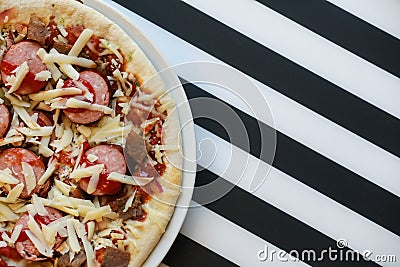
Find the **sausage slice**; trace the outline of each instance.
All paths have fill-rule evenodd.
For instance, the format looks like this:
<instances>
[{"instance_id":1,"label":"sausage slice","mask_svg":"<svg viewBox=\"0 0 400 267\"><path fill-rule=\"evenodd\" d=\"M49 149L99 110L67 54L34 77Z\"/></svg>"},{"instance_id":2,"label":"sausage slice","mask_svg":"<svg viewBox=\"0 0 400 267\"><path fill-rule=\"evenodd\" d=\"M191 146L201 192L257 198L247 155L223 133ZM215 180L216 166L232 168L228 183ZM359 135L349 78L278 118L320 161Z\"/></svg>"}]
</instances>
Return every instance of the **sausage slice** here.
<instances>
[{"instance_id":1,"label":"sausage slice","mask_svg":"<svg viewBox=\"0 0 400 267\"><path fill-rule=\"evenodd\" d=\"M28 211L23 215L22 215L16 223L16 225L22 225L22 230L20 235L15 245L18 252L24 259L32 261L42 261L48 259L40 253L30 239L29 239L24 230L29 230L28 224L29 218ZM45 207L48 213L48 216L44 216L36 215L34 217L35 221L39 224L43 224L47 225L56 220L63 217L62 213L55 209L49 207ZM55 244L52 249L58 248L65 239L57 234Z\"/></svg>"},{"instance_id":2,"label":"sausage slice","mask_svg":"<svg viewBox=\"0 0 400 267\"><path fill-rule=\"evenodd\" d=\"M7 84L7 80L9 76L14 75L12 72L18 67L26 61L29 67L29 71L18 90L17 89L15 93L22 95L26 95L36 93L46 86L47 82L35 80L35 75L43 71L47 70L47 67L37 55L37 51L43 46L35 42L31 41L23 41L12 45L5 54L0 66L2 79L3 83Z\"/></svg>"},{"instance_id":3,"label":"sausage slice","mask_svg":"<svg viewBox=\"0 0 400 267\"><path fill-rule=\"evenodd\" d=\"M0 138L3 138L7 133L10 123L11 119L11 115L8 109L4 104L0 104Z\"/></svg>"},{"instance_id":4,"label":"sausage slice","mask_svg":"<svg viewBox=\"0 0 400 267\"><path fill-rule=\"evenodd\" d=\"M11 148L4 151L0 154L0 170L3 170L7 168L11 170L13 176L22 182L25 186L19 198L28 198L35 193L42 196L46 194L50 188L50 179L43 185L37 185L29 195L26 186L25 177L22 170L22 162L26 162L32 166L37 182L41 178L45 171L45 166L41 158L31 151L23 148ZM4 192L8 193L6 189L4 187ZM10 186L13 188L15 185Z\"/></svg>"},{"instance_id":5,"label":"sausage slice","mask_svg":"<svg viewBox=\"0 0 400 267\"><path fill-rule=\"evenodd\" d=\"M83 85L87 87L89 91L93 94L93 103L99 105L108 106L110 101L110 95L108 85L104 77L95 71L87 70L80 73L80 77L79 81L81 81ZM88 124L96 121L103 117L104 113L100 111L85 110L77 109L68 109L64 111L64 112L69 119L73 122L79 124ZM74 98L85 101L85 97L81 95L73 97ZM71 87L71 81L67 81L63 87Z\"/></svg>"},{"instance_id":6,"label":"sausage slice","mask_svg":"<svg viewBox=\"0 0 400 267\"><path fill-rule=\"evenodd\" d=\"M122 187L121 183L107 180L108 175L113 172L117 172L125 175L127 169L125 159L121 151L117 146L111 145L98 145L86 151L85 155L87 156L91 154L97 156L99 159L92 163L88 162L87 161L88 165L105 164L105 171L100 175L100 179L95 192L91 194L96 196L106 195L110 195L115 194L120 191ZM80 180L79 185L83 190L87 192L87 188L90 180L90 178L85 178Z\"/></svg>"}]
</instances>

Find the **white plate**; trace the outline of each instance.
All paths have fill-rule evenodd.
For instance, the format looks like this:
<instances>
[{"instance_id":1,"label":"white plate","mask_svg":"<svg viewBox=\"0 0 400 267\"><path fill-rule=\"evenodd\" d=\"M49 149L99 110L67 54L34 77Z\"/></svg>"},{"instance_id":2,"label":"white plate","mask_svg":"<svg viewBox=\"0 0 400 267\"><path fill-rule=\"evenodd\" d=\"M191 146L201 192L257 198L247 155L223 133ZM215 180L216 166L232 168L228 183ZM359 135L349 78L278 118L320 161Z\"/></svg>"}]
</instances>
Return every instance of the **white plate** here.
<instances>
[{"instance_id":1,"label":"white plate","mask_svg":"<svg viewBox=\"0 0 400 267\"><path fill-rule=\"evenodd\" d=\"M158 266L164 258L174 241L179 232L185 218L192 196L194 186L196 170L196 146L193 121L189 105L184 91L177 76L171 71L163 72L162 76L167 88L174 88L171 94L178 106L178 110L181 126L185 125L182 130L182 139L184 159L182 192L177 202L177 206L165 233L143 266ZM100 0L83 0L84 4L93 8L103 14L121 27L139 46L144 52L157 70L159 71L167 69L169 65L156 48L134 24L125 16L113 7Z\"/></svg>"}]
</instances>

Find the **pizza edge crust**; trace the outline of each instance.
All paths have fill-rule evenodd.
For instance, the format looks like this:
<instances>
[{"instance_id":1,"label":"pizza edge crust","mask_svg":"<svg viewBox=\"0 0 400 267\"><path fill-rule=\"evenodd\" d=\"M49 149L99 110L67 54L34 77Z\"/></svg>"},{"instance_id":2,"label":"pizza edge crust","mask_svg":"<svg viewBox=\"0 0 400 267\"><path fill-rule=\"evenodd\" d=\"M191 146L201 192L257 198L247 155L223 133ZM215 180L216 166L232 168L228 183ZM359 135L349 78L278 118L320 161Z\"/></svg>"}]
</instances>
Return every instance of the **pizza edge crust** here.
<instances>
[{"instance_id":1,"label":"pizza edge crust","mask_svg":"<svg viewBox=\"0 0 400 267\"><path fill-rule=\"evenodd\" d=\"M64 20L65 25L74 25L79 24L94 31L94 34L105 38L112 43L116 44L126 56L131 55L133 59L126 63L127 71L137 73L144 81L151 80L152 87L166 91L165 85L160 77L154 76L157 72L138 45L133 41L131 37L116 24L102 14L74 0L38 0L34 1L14 0L3 0L0 4L0 10L14 7L18 10L15 19L16 21L28 23L31 15L34 14L42 18L47 18L53 15ZM163 193L150 200L145 204L148 214L146 219L141 226L134 225L138 230L137 236L130 235L135 248L130 247L131 258L129 266L140 266L148 257L159 241L167 226L175 210L175 205L180 193L180 187L182 180L182 172L180 168L182 161L182 157L179 151L166 151L167 157L174 157L175 165L166 162L167 169L162 178L164 189ZM175 138L179 132L179 117L177 113L167 117L172 126L167 131L163 133L165 138L171 140L170 145L173 143L181 148L181 142L179 138ZM170 98L169 94L164 97Z\"/></svg>"}]
</instances>

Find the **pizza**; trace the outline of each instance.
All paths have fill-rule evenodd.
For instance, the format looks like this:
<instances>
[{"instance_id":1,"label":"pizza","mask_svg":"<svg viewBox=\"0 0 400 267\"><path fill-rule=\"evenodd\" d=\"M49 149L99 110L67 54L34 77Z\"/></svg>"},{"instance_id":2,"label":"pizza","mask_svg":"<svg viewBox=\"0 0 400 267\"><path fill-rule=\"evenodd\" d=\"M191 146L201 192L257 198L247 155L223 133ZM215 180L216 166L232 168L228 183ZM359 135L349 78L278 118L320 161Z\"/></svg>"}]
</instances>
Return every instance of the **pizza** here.
<instances>
[{"instance_id":1,"label":"pizza","mask_svg":"<svg viewBox=\"0 0 400 267\"><path fill-rule=\"evenodd\" d=\"M77 1L69 0L1 0L0 5L0 204L0 266L114 266L140 266L150 254L165 231L180 193L182 156L178 116L175 103L156 70L139 47L121 28L101 14Z\"/></svg>"}]
</instances>

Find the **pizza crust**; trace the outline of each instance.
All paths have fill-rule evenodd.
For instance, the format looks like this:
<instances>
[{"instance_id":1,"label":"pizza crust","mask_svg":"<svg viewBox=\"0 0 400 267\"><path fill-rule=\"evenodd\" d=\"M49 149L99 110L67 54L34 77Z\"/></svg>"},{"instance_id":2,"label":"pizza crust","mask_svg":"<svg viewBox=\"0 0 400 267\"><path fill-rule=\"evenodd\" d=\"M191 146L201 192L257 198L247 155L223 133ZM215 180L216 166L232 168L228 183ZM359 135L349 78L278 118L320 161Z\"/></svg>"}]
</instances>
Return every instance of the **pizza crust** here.
<instances>
[{"instance_id":1,"label":"pizza crust","mask_svg":"<svg viewBox=\"0 0 400 267\"><path fill-rule=\"evenodd\" d=\"M74 25L79 24L94 31L94 34L105 38L119 47L124 54L125 58L132 58L126 65L128 72L137 73L142 79L150 91L156 90L164 95L161 101L170 101L170 96L165 93L167 90L160 76L156 75L156 70L136 43L118 26L103 15L96 11L74 0L38 0L34 1L12 0L4 0L0 2L0 11L13 7L17 8L17 14L15 20L21 22L28 23L31 15L36 13L42 20L51 16L55 16L57 21L63 21L64 25ZM133 246L128 247L131 254L130 266L140 266L147 258L163 234L174 211L174 205L179 197L182 174L181 168L182 164L181 145L180 137L177 137L179 130L179 117L176 111L168 110L169 115L167 119L169 126L163 137L167 141L168 145L179 147L179 151L167 151L166 153L168 160L166 164L167 168L160 182L164 188L164 192L155 196L143 206L148 213L146 220L142 223L134 221L126 221L136 229L135 234L129 233Z\"/></svg>"}]
</instances>

